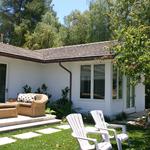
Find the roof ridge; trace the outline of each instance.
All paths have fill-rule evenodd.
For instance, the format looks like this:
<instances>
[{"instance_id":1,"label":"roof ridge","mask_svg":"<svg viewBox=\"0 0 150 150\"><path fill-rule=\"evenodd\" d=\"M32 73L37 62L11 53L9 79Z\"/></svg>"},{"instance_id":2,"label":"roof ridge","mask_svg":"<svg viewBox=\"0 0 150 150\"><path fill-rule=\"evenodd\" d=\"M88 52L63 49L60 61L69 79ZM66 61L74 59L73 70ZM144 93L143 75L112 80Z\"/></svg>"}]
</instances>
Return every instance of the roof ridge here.
<instances>
[{"instance_id":1,"label":"roof ridge","mask_svg":"<svg viewBox=\"0 0 150 150\"><path fill-rule=\"evenodd\" d=\"M107 43L115 41L116 40L113 40L109 41L102 41L89 43L81 44L71 45L65 46L55 47L49 48L45 48L36 50L34 50L38 52L39 51L45 50L56 49L69 48L78 47L83 46L87 46L91 45L100 44Z\"/></svg>"}]
</instances>

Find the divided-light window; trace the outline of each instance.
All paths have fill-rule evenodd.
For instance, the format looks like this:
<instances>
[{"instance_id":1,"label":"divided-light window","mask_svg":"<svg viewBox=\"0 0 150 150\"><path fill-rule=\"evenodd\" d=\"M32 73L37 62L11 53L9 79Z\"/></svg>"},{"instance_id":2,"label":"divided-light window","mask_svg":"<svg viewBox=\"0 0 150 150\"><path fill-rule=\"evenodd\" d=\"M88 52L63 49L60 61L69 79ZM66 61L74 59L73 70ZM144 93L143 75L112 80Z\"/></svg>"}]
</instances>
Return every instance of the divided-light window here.
<instances>
[{"instance_id":1,"label":"divided-light window","mask_svg":"<svg viewBox=\"0 0 150 150\"><path fill-rule=\"evenodd\" d=\"M105 99L105 65L103 64L98 64L94 65L81 65L80 76L80 98L93 99Z\"/></svg>"},{"instance_id":2,"label":"divided-light window","mask_svg":"<svg viewBox=\"0 0 150 150\"><path fill-rule=\"evenodd\" d=\"M123 91L123 77L121 73L117 68L116 66L113 66L113 74L112 89L112 95L113 99L122 99Z\"/></svg>"}]
</instances>

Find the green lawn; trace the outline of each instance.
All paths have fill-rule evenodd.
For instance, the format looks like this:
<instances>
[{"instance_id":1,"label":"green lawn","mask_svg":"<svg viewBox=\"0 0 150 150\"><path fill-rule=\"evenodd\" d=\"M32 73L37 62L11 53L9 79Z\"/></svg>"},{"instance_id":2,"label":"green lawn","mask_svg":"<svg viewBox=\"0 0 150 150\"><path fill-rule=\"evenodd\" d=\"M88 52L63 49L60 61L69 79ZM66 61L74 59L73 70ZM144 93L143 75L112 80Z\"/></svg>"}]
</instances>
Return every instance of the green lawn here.
<instances>
[{"instance_id":1,"label":"green lawn","mask_svg":"<svg viewBox=\"0 0 150 150\"><path fill-rule=\"evenodd\" d=\"M49 135L44 135L30 139L26 140L18 140L14 143L2 146L0 146L0 150L79 150L79 147L77 141L70 135L71 131L69 128L68 130L64 130L60 132L51 134ZM128 126L127 128L130 139L130 148L125 142L123 145L123 149L129 150L150 150L150 129L145 129L133 126ZM53 127L56 125L49 125L47 126L41 126L41 127L25 129L11 132L6 133L2 133L1 132L0 137L8 136L6 137L13 137L10 135L13 135L27 132L31 131L35 131L35 130L49 127ZM115 141L113 141L113 149L117 149L116 146ZM98 139L98 134L97 137Z\"/></svg>"}]
</instances>

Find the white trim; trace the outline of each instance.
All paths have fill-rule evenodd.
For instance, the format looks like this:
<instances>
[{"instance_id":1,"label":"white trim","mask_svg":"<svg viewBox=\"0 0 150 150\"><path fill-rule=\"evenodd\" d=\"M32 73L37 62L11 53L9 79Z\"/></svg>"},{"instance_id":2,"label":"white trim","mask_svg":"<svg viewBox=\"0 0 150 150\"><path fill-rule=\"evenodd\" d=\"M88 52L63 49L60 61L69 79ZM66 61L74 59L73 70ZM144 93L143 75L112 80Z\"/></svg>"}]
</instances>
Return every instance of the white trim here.
<instances>
[{"instance_id":1,"label":"white trim","mask_svg":"<svg viewBox=\"0 0 150 150\"><path fill-rule=\"evenodd\" d=\"M124 102L125 102L125 105L124 105L124 110L126 113L133 113L133 112L136 112L136 106L135 106L135 102L134 102L134 107L131 106L131 101L130 101L130 107L129 108L127 108L127 99L128 97L127 97L127 77L125 77L125 91L124 92L125 92L125 101ZM130 94L132 94L132 88L130 87ZM134 98L134 101L137 100ZM134 95L135 95L135 92ZM130 85L131 86L131 85Z\"/></svg>"},{"instance_id":2,"label":"white trim","mask_svg":"<svg viewBox=\"0 0 150 150\"><path fill-rule=\"evenodd\" d=\"M105 100L105 96L106 92L105 92L104 93L104 99L94 99L94 65L99 65L97 64L104 65L105 77L104 75L105 85L105 91L106 91L106 64L104 63L93 63L95 62L91 63L87 62L89 63L86 63L80 64L80 82L79 80L80 84L79 83L80 87L79 92L81 89L81 66L86 65L90 65L91 67L91 81L90 94L90 98L81 98L79 93L79 101L85 101L83 100L88 101L99 101L97 102L102 101L104 102Z\"/></svg>"},{"instance_id":3,"label":"white trim","mask_svg":"<svg viewBox=\"0 0 150 150\"><path fill-rule=\"evenodd\" d=\"M112 93L112 100L115 101L119 101L123 100L123 91L124 93L123 88L124 83L123 80L124 82L123 75L122 76L122 88L121 86L122 90L122 98L119 98L119 84L120 72L118 68L117 69L117 91L116 95L117 93L116 98L113 98L113 90ZM113 69L113 64L112 67L112 91L113 89L113 74L114 76L113 72L114 70Z\"/></svg>"}]
</instances>

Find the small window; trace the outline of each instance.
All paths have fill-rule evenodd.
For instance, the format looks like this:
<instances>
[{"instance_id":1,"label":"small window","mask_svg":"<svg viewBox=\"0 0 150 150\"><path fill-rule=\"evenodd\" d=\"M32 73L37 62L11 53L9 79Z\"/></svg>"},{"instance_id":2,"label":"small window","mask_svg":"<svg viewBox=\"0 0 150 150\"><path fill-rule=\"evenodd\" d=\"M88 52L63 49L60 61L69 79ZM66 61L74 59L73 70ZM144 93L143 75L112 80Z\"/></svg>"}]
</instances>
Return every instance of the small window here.
<instances>
[{"instance_id":1,"label":"small window","mask_svg":"<svg viewBox=\"0 0 150 150\"><path fill-rule=\"evenodd\" d=\"M101 64L97 64L99 65L94 65L94 99L104 99L105 97L105 65Z\"/></svg>"},{"instance_id":2,"label":"small window","mask_svg":"<svg viewBox=\"0 0 150 150\"><path fill-rule=\"evenodd\" d=\"M112 95L113 99L117 99L117 68L115 67L113 67L113 88Z\"/></svg>"},{"instance_id":3,"label":"small window","mask_svg":"<svg viewBox=\"0 0 150 150\"><path fill-rule=\"evenodd\" d=\"M91 65L83 65L81 66L81 70L80 85L80 98L91 98Z\"/></svg>"},{"instance_id":4,"label":"small window","mask_svg":"<svg viewBox=\"0 0 150 150\"><path fill-rule=\"evenodd\" d=\"M117 68L116 66L113 66L113 74L112 89L112 95L113 99L122 99L122 97L123 89L122 91L123 85L123 77L121 73Z\"/></svg>"},{"instance_id":5,"label":"small window","mask_svg":"<svg viewBox=\"0 0 150 150\"><path fill-rule=\"evenodd\" d=\"M119 86L118 89L118 95L119 99L122 99L123 95L123 77L121 73L122 72L118 72L118 77L119 75L118 79L119 77L118 81L119 79L118 83L119 81L118 86Z\"/></svg>"}]
</instances>

